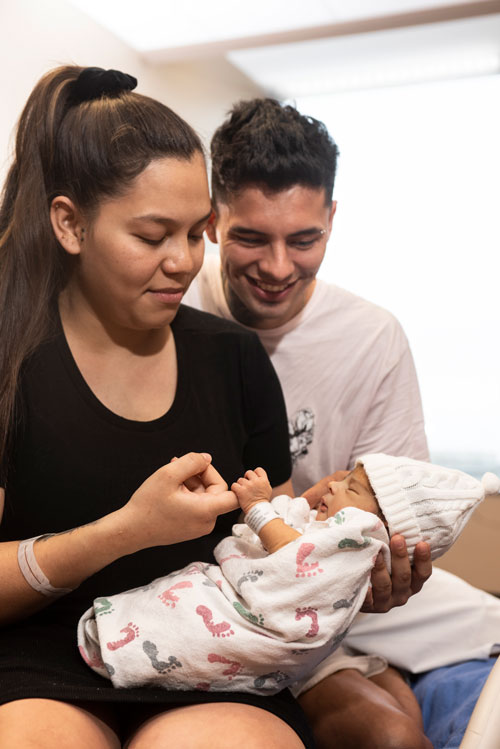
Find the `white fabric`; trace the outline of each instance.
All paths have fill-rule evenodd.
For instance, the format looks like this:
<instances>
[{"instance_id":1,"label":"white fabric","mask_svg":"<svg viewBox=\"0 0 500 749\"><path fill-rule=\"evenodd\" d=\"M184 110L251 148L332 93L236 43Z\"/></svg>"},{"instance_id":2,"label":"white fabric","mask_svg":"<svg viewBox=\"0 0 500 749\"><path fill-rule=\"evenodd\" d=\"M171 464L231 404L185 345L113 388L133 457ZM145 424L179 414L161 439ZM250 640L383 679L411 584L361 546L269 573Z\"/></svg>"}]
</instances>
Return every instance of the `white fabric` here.
<instances>
[{"instance_id":1,"label":"white fabric","mask_svg":"<svg viewBox=\"0 0 500 749\"><path fill-rule=\"evenodd\" d=\"M374 652L387 658L390 663L414 673L418 673L459 662L474 659L483 659L500 653L500 600L493 596L470 585L458 577L435 566L432 576L425 584L421 592L410 598L404 606L393 609L385 614L359 614L349 635L348 642L351 647L362 652Z\"/></svg>"},{"instance_id":2,"label":"white fabric","mask_svg":"<svg viewBox=\"0 0 500 749\"><path fill-rule=\"evenodd\" d=\"M219 542L214 553L219 566L197 562L141 588L107 598L99 598L80 620L78 628L78 644L83 658L95 671L108 678L118 687L158 685L171 689L237 691L271 694L306 676L339 645L365 597L373 564L380 550L389 558L387 533L379 517L355 508L346 508L325 521L317 522L305 499L280 496L273 501L276 511L288 522L304 532L300 537L269 556L256 536L245 524L233 526L233 535Z\"/></svg>"},{"instance_id":3,"label":"white fabric","mask_svg":"<svg viewBox=\"0 0 500 749\"><path fill-rule=\"evenodd\" d=\"M430 543L432 560L442 556L458 538L473 512L486 496L483 482L462 471L404 457L396 457L379 453L359 457L356 463L363 466L388 525L391 536L398 533L404 535L409 558L412 562L417 542L424 541ZM487 486L491 486L491 474L485 474Z\"/></svg>"},{"instance_id":4,"label":"white fabric","mask_svg":"<svg viewBox=\"0 0 500 749\"><path fill-rule=\"evenodd\" d=\"M295 458L292 476L295 492L302 492L333 470L352 467L357 456L373 451L427 460L428 455L419 390L412 358L404 332L390 313L340 288L318 280L313 294L304 310L282 327L266 331L256 330L279 376L289 416L292 454ZM416 673L436 667L493 653L500 638L500 600L488 595L440 569L434 568L433 574L420 593L403 606L382 615L359 614L343 644L363 653L376 653ZM208 255L200 273L193 282L185 298L187 304L227 319L233 319L223 293L218 255ZM336 671L334 653L330 658L332 671ZM475 611L480 614L472 623ZM425 634L420 630L425 621Z\"/></svg>"},{"instance_id":5,"label":"white fabric","mask_svg":"<svg viewBox=\"0 0 500 749\"><path fill-rule=\"evenodd\" d=\"M404 455L423 460L428 459L420 396L413 360L402 327L389 312L342 289L319 280L309 301L301 313L281 327L257 332L275 367L283 389L289 418L291 453L294 462L292 476L295 493L300 494L333 470L351 468L356 458L365 453L383 452L393 455ZM227 319L233 319L224 297L218 256L209 255L184 299L187 304Z\"/></svg>"}]
</instances>

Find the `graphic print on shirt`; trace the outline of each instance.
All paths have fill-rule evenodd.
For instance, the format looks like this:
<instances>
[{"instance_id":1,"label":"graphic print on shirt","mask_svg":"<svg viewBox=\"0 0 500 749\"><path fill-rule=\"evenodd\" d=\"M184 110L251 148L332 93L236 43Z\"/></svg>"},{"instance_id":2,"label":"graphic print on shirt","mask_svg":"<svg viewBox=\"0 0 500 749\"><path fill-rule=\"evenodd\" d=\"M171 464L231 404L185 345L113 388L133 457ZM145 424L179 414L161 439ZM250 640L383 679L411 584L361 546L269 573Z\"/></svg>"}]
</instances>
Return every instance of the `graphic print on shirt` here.
<instances>
[{"instance_id":1,"label":"graphic print on shirt","mask_svg":"<svg viewBox=\"0 0 500 749\"><path fill-rule=\"evenodd\" d=\"M308 454L308 447L313 441L315 422L315 415L311 408L302 408L293 417L288 420L288 425L290 448L290 452L293 464L294 466L298 459Z\"/></svg>"}]
</instances>

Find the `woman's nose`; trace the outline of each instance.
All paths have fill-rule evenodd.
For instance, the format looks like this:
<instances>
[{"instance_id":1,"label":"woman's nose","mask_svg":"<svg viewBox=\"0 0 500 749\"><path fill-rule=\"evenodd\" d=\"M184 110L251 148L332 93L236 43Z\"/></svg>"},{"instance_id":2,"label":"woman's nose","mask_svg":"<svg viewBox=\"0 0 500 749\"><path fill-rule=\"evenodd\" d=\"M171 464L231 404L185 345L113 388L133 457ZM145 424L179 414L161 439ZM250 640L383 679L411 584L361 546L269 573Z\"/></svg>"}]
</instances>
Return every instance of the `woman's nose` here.
<instances>
[{"instance_id":1,"label":"woman's nose","mask_svg":"<svg viewBox=\"0 0 500 749\"><path fill-rule=\"evenodd\" d=\"M162 262L162 268L165 273L169 274L192 273L194 266L194 259L192 250L188 238L176 238L172 237L167 244L165 256Z\"/></svg>"}]
</instances>

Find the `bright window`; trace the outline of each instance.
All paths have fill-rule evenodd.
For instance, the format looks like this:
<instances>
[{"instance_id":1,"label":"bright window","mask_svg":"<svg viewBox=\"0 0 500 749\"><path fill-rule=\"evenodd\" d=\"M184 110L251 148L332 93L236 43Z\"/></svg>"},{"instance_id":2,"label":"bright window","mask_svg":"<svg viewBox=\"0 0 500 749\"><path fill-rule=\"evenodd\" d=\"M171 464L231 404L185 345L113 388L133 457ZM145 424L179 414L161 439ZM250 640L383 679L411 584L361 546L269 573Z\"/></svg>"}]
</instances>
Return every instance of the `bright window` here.
<instances>
[{"instance_id":1,"label":"bright window","mask_svg":"<svg viewBox=\"0 0 500 749\"><path fill-rule=\"evenodd\" d=\"M487 76L298 99L298 109L323 121L337 142L341 153L334 196L339 203L333 233L320 276L391 310L400 319L409 339L419 376L432 460L480 474L484 469L500 471L500 76Z\"/></svg>"}]
</instances>

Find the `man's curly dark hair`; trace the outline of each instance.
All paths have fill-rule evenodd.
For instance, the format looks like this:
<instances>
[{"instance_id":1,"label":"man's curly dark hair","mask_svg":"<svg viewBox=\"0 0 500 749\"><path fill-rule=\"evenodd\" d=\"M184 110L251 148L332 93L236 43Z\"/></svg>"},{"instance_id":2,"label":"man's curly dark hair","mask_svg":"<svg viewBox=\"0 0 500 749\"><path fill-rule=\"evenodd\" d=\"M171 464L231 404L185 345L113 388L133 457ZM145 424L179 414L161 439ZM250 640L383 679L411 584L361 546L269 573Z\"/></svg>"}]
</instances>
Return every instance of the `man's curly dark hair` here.
<instances>
[{"instance_id":1,"label":"man's curly dark hair","mask_svg":"<svg viewBox=\"0 0 500 749\"><path fill-rule=\"evenodd\" d=\"M232 195L250 186L257 186L267 192L278 192L296 184L325 190L325 203L331 202L339 152L336 144L323 123L311 117L303 115L293 106L283 105L273 98L259 98L240 102L233 107L224 123L215 131L211 144L212 174L212 195L215 205L219 202L227 203Z\"/></svg>"}]
</instances>

